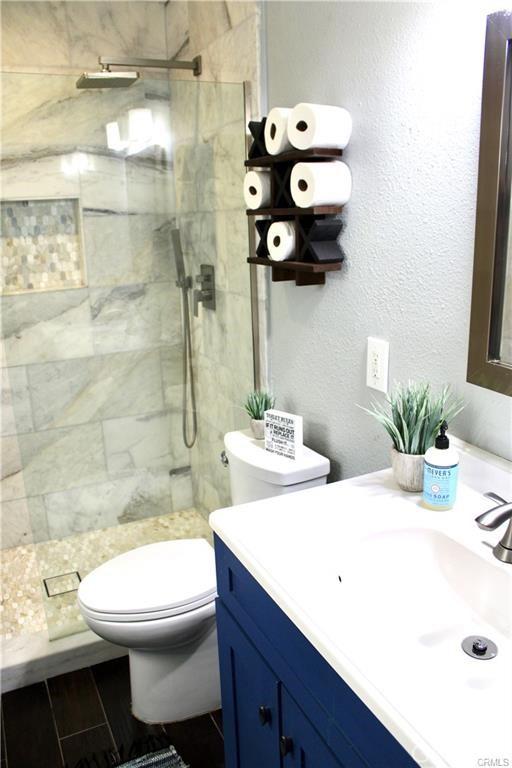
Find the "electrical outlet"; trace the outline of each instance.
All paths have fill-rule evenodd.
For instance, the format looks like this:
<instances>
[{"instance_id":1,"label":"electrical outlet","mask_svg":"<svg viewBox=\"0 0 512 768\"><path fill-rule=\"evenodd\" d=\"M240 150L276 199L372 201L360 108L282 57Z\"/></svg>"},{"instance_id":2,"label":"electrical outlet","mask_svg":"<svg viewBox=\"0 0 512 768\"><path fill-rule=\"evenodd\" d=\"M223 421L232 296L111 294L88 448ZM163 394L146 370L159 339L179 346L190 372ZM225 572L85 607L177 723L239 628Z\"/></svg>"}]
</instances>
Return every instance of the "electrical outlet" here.
<instances>
[{"instance_id":1,"label":"electrical outlet","mask_svg":"<svg viewBox=\"0 0 512 768\"><path fill-rule=\"evenodd\" d=\"M373 337L368 337L367 352L367 363L366 382L367 386L382 392L387 393L388 389L389 351L389 342L385 340Z\"/></svg>"}]
</instances>

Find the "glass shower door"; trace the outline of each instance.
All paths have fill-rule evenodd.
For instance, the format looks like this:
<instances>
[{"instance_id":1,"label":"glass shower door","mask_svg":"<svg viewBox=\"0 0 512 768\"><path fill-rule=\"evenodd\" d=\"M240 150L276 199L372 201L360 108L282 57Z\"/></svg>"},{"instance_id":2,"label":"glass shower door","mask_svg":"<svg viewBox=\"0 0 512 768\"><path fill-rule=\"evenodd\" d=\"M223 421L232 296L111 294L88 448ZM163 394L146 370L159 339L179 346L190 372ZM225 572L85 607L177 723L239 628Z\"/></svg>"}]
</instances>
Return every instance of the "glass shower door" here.
<instances>
[{"instance_id":1,"label":"glass shower door","mask_svg":"<svg viewBox=\"0 0 512 768\"><path fill-rule=\"evenodd\" d=\"M239 84L172 81L171 86L171 126L176 196L176 211L187 268L193 278L200 274L201 264L211 264L215 267L216 306L215 311L200 307L192 325L196 386L198 437L191 451L192 481L195 507L205 515L217 508L230 504L229 473L219 459L226 431L247 428L247 418L242 406L247 394L254 386L249 267L246 261L248 254L248 227L242 193L245 152L245 112L243 87Z\"/></svg>"},{"instance_id":2,"label":"glass shower door","mask_svg":"<svg viewBox=\"0 0 512 768\"><path fill-rule=\"evenodd\" d=\"M3 277L1 307L3 345L2 506L1 518L4 591L3 633L6 637L46 630L53 639L85 628L75 603L78 580L103 561L138 545L173 538L211 536L205 515L215 507L229 502L228 474L218 460L224 432L246 425L240 405L252 383L251 324L246 222L241 196L244 150L243 92L241 86L143 78L127 89L78 91L73 76L7 74L3 75L1 220ZM179 228L186 269L194 284L202 263L215 267L216 311L202 308L190 319L199 434L191 451L182 438L183 321L171 232Z\"/></svg>"}]
</instances>

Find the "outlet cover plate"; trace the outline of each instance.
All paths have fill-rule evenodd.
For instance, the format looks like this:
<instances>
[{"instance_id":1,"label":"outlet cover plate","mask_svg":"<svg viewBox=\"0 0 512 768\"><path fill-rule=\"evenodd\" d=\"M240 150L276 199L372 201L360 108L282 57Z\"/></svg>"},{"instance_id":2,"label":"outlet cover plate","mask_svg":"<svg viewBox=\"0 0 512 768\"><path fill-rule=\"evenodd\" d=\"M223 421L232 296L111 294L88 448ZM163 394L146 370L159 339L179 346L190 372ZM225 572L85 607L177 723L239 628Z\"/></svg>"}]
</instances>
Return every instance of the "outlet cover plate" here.
<instances>
[{"instance_id":1,"label":"outlet cover plate","mask_svg":"<svg viewBox=\"0 0 512 768\"><path fill-rule=\"evenodd\" d=\"M383 339L372 337L368 337L367 352L367 359L366 382L367 386L373 389L386 393L388 392L389 351L389 342Z\"/></svg>"}]
</instances>

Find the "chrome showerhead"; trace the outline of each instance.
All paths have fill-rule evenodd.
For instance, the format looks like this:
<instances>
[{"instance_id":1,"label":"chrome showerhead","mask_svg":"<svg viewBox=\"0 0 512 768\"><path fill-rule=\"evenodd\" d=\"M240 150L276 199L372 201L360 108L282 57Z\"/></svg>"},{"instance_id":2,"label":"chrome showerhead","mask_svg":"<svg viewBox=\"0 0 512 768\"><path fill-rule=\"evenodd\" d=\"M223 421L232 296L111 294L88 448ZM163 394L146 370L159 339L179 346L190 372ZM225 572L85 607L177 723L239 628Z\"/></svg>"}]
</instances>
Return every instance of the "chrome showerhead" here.
<instances>
[{"instance_id":1,"label":"chrome showerhead","mask_svg":"<svg viewBox=\"0 0 512 768\"><path fill-rule=\"evenodd\" d=\"M165 60L155 59L100 56L99 61L102 70L98 72L84 72L76 82L77 89L106 88L113 88L126 87L137 81L140 76L139 71L111 71L110 66L118 66L165 69L180 69L191 70L195 76L199 76L201 72L201 56L197 56L191 61L180 61L175 59Z\"/></svg>"},{"instance_id":2,"label":"chrome showerhead","mask_svg":"<svg viewBox=\"0 0 512 768\"><path fill-rule=\"evenodd\" d=\"M76 83L76 88L81 89L106 88L113 88L128 87L139 79L139 72L135 71L120 71L112 72L106 68L98 72L84 72L79 78Z\"/></svg>"}]
</instances>

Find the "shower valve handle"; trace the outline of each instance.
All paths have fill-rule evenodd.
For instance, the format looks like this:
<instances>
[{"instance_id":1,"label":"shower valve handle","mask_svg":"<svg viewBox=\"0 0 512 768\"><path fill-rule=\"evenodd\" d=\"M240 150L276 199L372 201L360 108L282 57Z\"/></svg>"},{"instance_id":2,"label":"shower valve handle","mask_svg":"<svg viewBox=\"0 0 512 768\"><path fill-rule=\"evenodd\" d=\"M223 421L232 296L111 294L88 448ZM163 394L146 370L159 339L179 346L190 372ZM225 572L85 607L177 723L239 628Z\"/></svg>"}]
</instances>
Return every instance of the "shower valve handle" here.
<instances>
[{"instance_id":1,"label":"shower valve handle","mask_svg":"<svg viewBox=\"0 0 512 768\"><path fill-rule=\"evenodd\" d=\"M204 307L209 308L216 308L210 306L212 299L212 291L204 289L195 289L193 293L193 308L194 316L197 317L199 316L199 303L202 303ZM215 301L213 297L213 303Z\"/></svg>"},{"instance_id":2,"label":"shower valve handle","mask_svg":"<svg viewBox=\"0 0 512 768\"><path fill-rule=\"evenodd\" d=\"M195 317L199 317L199 310L198 312L199 304L202 300L202 290L198 289L194 289L193 296L193 313Z\"/></svg>"},{"instance_id":3,"label":"shower valve handle","mask_svg":"<svg viewBox=\"0 0 512 768\"><path fill-rule=\"evenodd\" d=\"M202 303L204 308L214 310L216 309L215 282L215 271L213 265L201 264L200 269L200 274L196 276L196 282L202 287L194 290L194 316L198 317L198 311L199 303Z\"/></svg>"}]
</instances>

